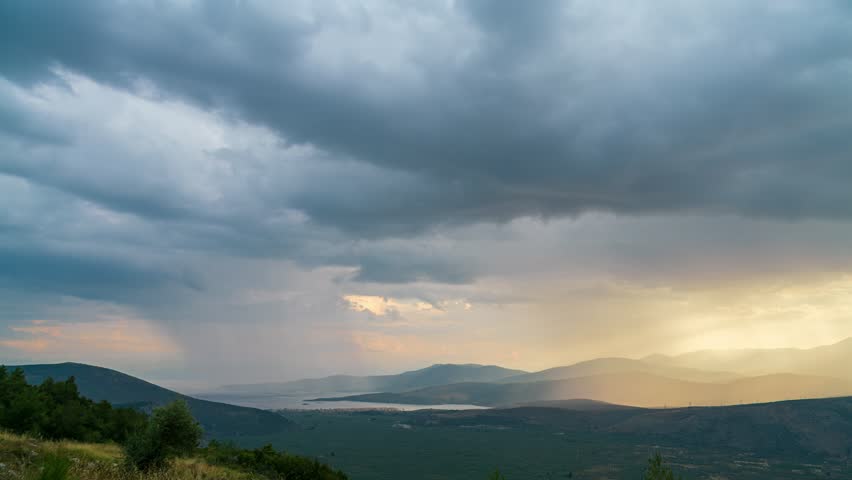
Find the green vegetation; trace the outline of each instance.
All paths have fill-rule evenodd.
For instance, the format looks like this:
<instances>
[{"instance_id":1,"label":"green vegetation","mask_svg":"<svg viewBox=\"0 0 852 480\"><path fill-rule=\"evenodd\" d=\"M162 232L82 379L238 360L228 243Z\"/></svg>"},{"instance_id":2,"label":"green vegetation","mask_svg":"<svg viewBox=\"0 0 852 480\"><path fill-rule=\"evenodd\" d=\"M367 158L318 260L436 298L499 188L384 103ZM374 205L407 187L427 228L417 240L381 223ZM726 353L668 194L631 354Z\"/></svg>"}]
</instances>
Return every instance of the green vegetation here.
<instances>
[{"instance_id":1,"label":"green vegetation","mask_svg":"<svg viewBox=\"0 0 852 480\"><path fill-rule=\"evenodd\" d=\"M348 478L343 472L334 470L318 461L277 451L270 444L251 450L241 449L230 443L221 443L212 440L206 448L200 450L200 456L210 464L230 467L238 470L259 473L272 478L295 479L342 480Z\"/></svg>"},{"instance_id":2,"label":"green vegetation","mask_svg":"<svg viewBox=\"0 0 852 480\"><path fill-rule=\"evenodd\" d=\"M150 416L128 408L114 408L107 402L96 403L79 395L74 377L58 382L48 377L38 387L27 383L20 368L10 373L0 365L0 430L0 452L0 479L33 480L255 480L274 479L301 480L347 480L346 475L314 460L277 451L270 446L253 450L246 450L213 441L207 447L199 448L203 430L191 413L187 403L180 399L155 409ZM83 443L79 441L106 443Z\"/></svg>"},{"instance_id":3,"label":"green vegetation","mask_svg":"<svg viewBox=\"0 0 852 480\"><path fill-rule=\"evenodd\" d=\"M125 447L126 459L129 465L143 471L149 471L164 468L169 460L177 457L191 455L198 446L202 435L201 428L192 416L184 401L177 400L169 405L156 409L145 427L131 436Z\"/></svg>"},{"instance_id":4,"label":"green vegetation","mask_svg":"<svg viewBox=\"0 0 852 480\"><path fill-rule=\"evenodd\" d=\"M675 475L671 468L663 464L662 456L658 451L648 461L648 465L646 469L644 480L682 480L681 476L674 477Z\"/></svg>"},{"instance_id":5,"label":"green vegetation","mask_svg":"<svg viewBox=\"0 0 852 480\"><path fill-rule=\"evenodd\" d=\"M683 477L678 476L676 478L671 468L664 465L662 455L657 451L652 457L648 459L648 463L643 480L683 480ZM488 480L507 480L506 477L501 474L499 470L495 470L488 478ZM573 472L569 472L563 476L569 479L573 478Z\"/></svg>"},{"instance_id":6,"label":"green vegetation","mask_svg":"<svg viewBox=\"0 0 852 480\"><path fill-rule=\"evenodd\" d=\"M499 466L498 479L551 479L674 480L673 467L692 478L736 478L740 480L813 480L821 478L848 478L852 424L852 398L822 399L727 407L648 410L582 402L563 402L544 407L459 411L286 411L288 428L263 435L245 435L239 428L230 436L220 434L206 446L198 448L198 428L188 411L195 413L194 404L187 402L154 409L150 418L136 411L88 401L76 389L79 379L57 382L45 379L40 386L25 385L19 372L5 372L0 398L0 480L281 480L341 480L347 478L339 469L358 479L393 480L412 478L459 480L485 478ZM141 420L135 428L105 427L122 421L104 421L118 411ZM72 432L74 439L106 443L83 443L61 439L63 431ZM659 451L663 456L648 463L648 452ZM189 434L175 437L164 432L178 430ZM104 382L128 378L113 376L101 377ZM100 368L91 372L118 373ZM24 435L2 432L14 430Z\"/></svg>"},{"instance_id":7,"label":"green vegetation","mask_svg":"<svg viewBox=\"0 0 852 480\"><path fill-rule=\"evenodd\" d=\"M283 480L348 480L346 475L314 460L278 452L269 447L252 450L246 450L222 444L215 443L192 453L191 457L175 458L159 468L145 471L127 467L122 449L114 444L96 444L67 441L54 441L40 440L30 437L0 432L0 480Z\"/></svg>"},{"instance_id":8,"label":"green vegetation","mask_svg":"<svg viewBox=\"0 0 852 480\"><path fill-rule=\"evenodd\" d=\"M39 480L66 480L72 465L70 458L55 453L51 453L46 456L44 460L44 464L39 475Z\"/></svg>"},{"instance_id":9,"label":"green vegetation","mask_svg":"<svg viewBox=\"0 0 852 480\"><path fill-rule=\"evenodd\" d=\"M28 383L38 385L49 379L58 381L74 377L81 396L98 401L106 401L115 406L131 407L148 411L180 399L184 400L203 428L208 438L218 438L231 435L244 436L263 435L281 432L291 427L291 423L284 417L267 411L192 398L111 369L76 363L60 363L61 364L26 365L15 367L22 369Z\"/></svg>"},{"instance_id":10,"label":"green vegetation","mask_svg":"<svg viewBox=\"0 0 852 480\"><path fill-rule=\"evenodd\" d=\"M4 367L0 365L0 426L16 433L23 433L51 439L70 439L93 442L106 441L125 442L130 433L142 427L146 421L145 415L130 408L114 408L107 402L96 403L80 395L73 376L59 383L47 378L40 386L28 385L20 368L10 372Z\"/></svg>"},{"instance_id":11,"label":"green vegetation","mask_svg":"<svg viewBox=\"0 0 852 480\"><path fill-rule=\"evenodd\" d=\"M125 467L122 449L118 445L105 443L83 443L66 440L58 441L42 440L31 437L0 432L0 480L268 480L264 476L233 470L226 467L211 465L199 458L181 458L170 462L167 468L149 472L143 472Z\"/></svg>"},{"instance_id":12,"label":"green vegetation","mask_svg":"<svg viewBox=\"0 0 852 480\"><path fill-rule=\"evenodd\" d=\"M242 447L257 447L270 443L275 448L314 458L344 471L353 479L385 480L416 479L466 480L487 478L496 468L509 480L598 480L642 480L649 456L659 450L667 464L688 479L787 480L850 479L845 449L851 444L842 435L849 430L844 418L852 419L852 398L788 403L747 408L686 409L675 417L676 411L647 412L628 410L574 411L551 408L529 408L456 412L440 411L287 411L287 416L298 426L277 436L232 439ZM822 435L829 429L844 453L836 458L805 446L807 432L797 433L797 443L789 443L782 427L793 421L810 426L813 435ZM661 425L667 423L671 431L645 425L662 413ZM763 411L752 420L745 415L750 410ZM799 411L809 414L798 421ZM825 445L835 448L830 438ZM774 440L778 448L769 448ZM819 417L832 419L829 423Z\"/></svg>"}]
</instances>

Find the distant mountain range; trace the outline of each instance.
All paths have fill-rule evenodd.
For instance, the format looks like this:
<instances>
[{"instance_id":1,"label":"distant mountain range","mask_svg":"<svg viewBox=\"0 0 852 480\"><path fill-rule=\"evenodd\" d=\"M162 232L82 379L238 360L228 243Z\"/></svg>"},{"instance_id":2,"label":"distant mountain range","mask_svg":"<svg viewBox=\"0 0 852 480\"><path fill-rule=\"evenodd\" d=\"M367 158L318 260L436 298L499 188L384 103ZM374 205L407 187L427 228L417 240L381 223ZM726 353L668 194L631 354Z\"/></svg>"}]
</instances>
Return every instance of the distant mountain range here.
<instances>
[{"instance_id":1,"label":"distant mountain range","mask_svg":"<svg viewBox=\"0 0 852 480\"><path fill-rule=\"evenodd\" d=\"M39 384L49 377L59 381L74 376L79 390L82 395L96 401L105 400L115 405L128 406L149 410L178 398L184 399L209 437L228 437L270 434L279 432L291 426L291 422L280 415L267 411L192 398L120 372L105 368L76 363L9 366L9 368L20 368L24 371L27 381L32 384Z\"/></svg>"},{"instance_id":2,"label":"distant mountain range","mask_svg":"<svg viewBox=\"0 0 852 480\"><path fill-rule=\"evenodd\" d=\"M789 399L834 397L852 395L852 382L837 378L783 374L744 378L725 383L704 383L683 381L650 374L634 372L596 375L559 380L539 381L523 383L462 383L438 386L397 393L391 392L315 399L319 401L340 400L425 405L454 404L468 404L495 407L545 401L552 401L581 398L631 406L650 407L701 405L723 405L766 402Z\"/></svg>"},{"instance_id":3,"label":"distant mountain range","mask_svg":"<svg viewBox=\"0 0 852 480\"><path fill-rule=\"evenodd\" d=\"M735 373L695 369L625 358L601 358L578 363L568 366L556 367L533 373L529 373L507 377L500 379L499 383L523 383L553 380L559 380L597 375L611 374L631 372L638 373L646 373L678 380L701 382L727 382L743 377Z\"/></svg>"},{"instance_id":4,"label":"distant mountain range","mask_svg":"<svg viewBox=\"0 0 852 480\"><path fill-rule=\"evenodd\" d=\"M687 366L668 371L698 378L721 378L726 380L714 383L677 379L658 375L662 370L607 373L620 368L636 368L638 364L620 359L602 359L569 367L528 374L493 366L441 365L400 375L389 385L410 385L482 373L478 378L492 378L489 382L464 382L429 386L411 390L351 396L347 400L423 404L469 403L506 408L469 411L428 411L406 412L406 423L416 427L453 426L479 428L502 426L515 429L528 425L545 425L556 431L589 432L627 436L651 443L660 440L685 446L735 448L743 451L852 458L852 397L765 403L768 399L852 395L852 381L822 376L783 373L727 379L725 373L694 373ZM275 413L192 398L110 369L74 363L21 366L30 383L39 383L47 378L64 379L73 375L83 396L147 410L178 398L184 398L211 438L242 439L249 443L283 434L289 437L304 428ZM750 404L721 407L674 407L691 403L695 405ZM550 380L538 379L583 374L589 375ZM656 405L670 408L642 408Z\"/></svg>"},{"instance_id":5,"label":"distant mountain range","mask_svg":"<svg viewBox=\"0 0 852 480\"><path fill-rule=\"evenodd\" d=\"M491 365L463 364L437 364L426 368L394 375L362 376L338 375L315 379L306 379L287 382L233 385L229 385L219 388L222 392L238 394L273 395L282 395L363 392L399 392L433 386L464 382L493 382L509 377L528 373L521 370L514 370Z\"/></svg>"},{"instance_id":6,"label":"distant mountain range","mask_svg":"<svg viewBox=\"0 0 852 480\"><path fill-rule=\"evenodd\" d=\"M809 349L791 349L704 351L675 356L653 355L642 359L602 358L536 372L507 375L508 370L495 367L441 365L403 374L407 378L418 378L418 372L433 372L428 382L373 383L361 392L380 391L375 393L341 396L322 396L317 400L328 401L338 400L426 405L449 404L471 404L483 406L502 406L524 403L584 398L626 405L649 407L753 403L805 398L821 398L852 395L852 338L835 344ZM444 375L453 366L464 372L486 367L494 374L490 380L481 379L457 380L465 375ZM328 379L296 381L307 383L319 391L328 384ZM397 376L380 377L356 377L389 379ZM350 390L326 390L330 392L345 392Z\"/></svg>"},{"instance_id":7,"label":"distant mountain range","mask_svg":"<svg viewBox=\"0 0 852 480\"><path fill-rule=\"evenodd\" d=\"M463 364L440 364L395 375L356 376L342 375L285 382L221 386L215 399L288 396L304 399L336 400L423 405L466 404L494 407L524 404L545 404L580 399L643 407L717 405L768 402L792 399L838 397L852 394L852 338L834 344L808 349L774 349L708 350L672 356L652 355L641 359L602 358L535 372L528 372L491 365ZM276 431L288 427L287 419L269 412L189 397L113 370L74 363L23 366L29 382L38 383L49 376L59 379L75 376L82 394L96 400L106 399L112 403L150 408L177 398L185 398L211 436L223 431L233 435L250 435Z\"/></svg>"},{"instance_id":8,"label":"distant mountain range","mask_svg":"<svg viewBox=\"0 0 852 480\"><path fill-rule=\"evenodd\" d=\"M773 373L792 373L810 375L828 376L852 380L852 338L837 343L808 349L749 349L727 350L704 350L674 356L652 355L643 359L647 363L669 367L677 367L706 370L720 370L734 372L745 376L763 375Z\"/></svg>"}]
</instances>

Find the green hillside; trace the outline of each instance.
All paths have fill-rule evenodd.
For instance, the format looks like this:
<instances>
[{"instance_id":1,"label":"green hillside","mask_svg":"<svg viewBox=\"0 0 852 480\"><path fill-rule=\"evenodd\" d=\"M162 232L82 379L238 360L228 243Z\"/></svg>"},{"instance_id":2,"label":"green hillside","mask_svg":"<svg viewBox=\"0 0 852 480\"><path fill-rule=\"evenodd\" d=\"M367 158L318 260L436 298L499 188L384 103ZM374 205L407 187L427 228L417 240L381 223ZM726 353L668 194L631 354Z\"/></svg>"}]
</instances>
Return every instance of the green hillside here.
<instances>
[{"instance_id":1,"label":"green hillside","mask_svg":"<svg viewBox=\"0 0 852 480\"><path fill-rule=\"evenodd\" d=\"M115 405L133 406L148 411L154 407L166 404L177 398L183 398L209 437L233 437L274 434L292 426L291 422L278 414L258 409L236 406L189 397L117 371L105 368L76 363L62 363L58 364L24 365L9 368L22 368L29 383L40 384L47 378L62 380L74 376L81 395L97 401L105 400Z\"/></svg>"},{"instance_id":2,"label":"green hillside","mask_svg":"<svg viewBox=\"0 0 852 480\"><path fill-rule=\"evenodd\" d=\"M69 441L46 441L34 438L7 433L0 431L0 474L0 480L40 479L43 472L48 465L67 465L66 478L82 480L196 480L200 479L219 480L258 480L258 476L225 467L211 465L199 458L178 459L167 471L149 474L128 471L122 468L123 453L120 447L114 444L88 443Z\"/></svg>"},{"instance_id":3,"label":"green hillside","mask_svg":"<svg viewBox=\"0 0 852 480\"><path fill-rule=\"evenodd\" d=\"M721 407L695 407L663 409L623 408L588 409L525 407L503 409L438 412L431 411L409 412L407 421L413 425L439 425L461 427L468 426L513 427L545 425L567 431L605 433L616 438L626 436L669 444L703 448L732 448L742 452L752 452L782 456L852 458L852 397L837 398L801 400Z\"/></svg>"},{"instance_id":4,"label":"green hillside","mask_svg":"<svg viewBox=\"0 0 852 480\"><path fill-rule=\"evenodd\" d=\"M642 466L654 451L660 451L687 480L849 480L852 438L852 397L737 406L658 409L611 407L594 409L588 402L568 403L569 409L533 407L456 411L425 410L409 411L296 411L289 417L303 428L298 435L261 439L281 449L322 459L346 472L354 479L386 480L413 479L468 480L485 479L481 472L492 472L496 467L508 479L552 479L637 480L643 478Z\"/></svg>"}]
</instances>

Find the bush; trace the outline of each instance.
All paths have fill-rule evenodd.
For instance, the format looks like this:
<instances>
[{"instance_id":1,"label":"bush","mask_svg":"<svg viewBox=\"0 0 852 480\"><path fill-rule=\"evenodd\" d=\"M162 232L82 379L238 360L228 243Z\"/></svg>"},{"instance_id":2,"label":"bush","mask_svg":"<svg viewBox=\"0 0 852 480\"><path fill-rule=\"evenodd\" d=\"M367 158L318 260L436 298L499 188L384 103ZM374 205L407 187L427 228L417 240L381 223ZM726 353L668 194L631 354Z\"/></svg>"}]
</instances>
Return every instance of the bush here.
<instances>
[{"instance_id":1,"label":"bush","mask_svg":"<svg viewBox=\"0 0 852 480\"><path fill-rule=\"evenodd\" d=\"M281 478L289 480L345 480L349 478L342 472L334 469L313 459L289 454L276 450L270 445L251 450L239 448L231 444L211 441L208 446L200 451L204 459L211 464L224 466L262 475L272 478Z\"/></svg>"},{"instance_id":2,"label":"bush","mask_svg":"<svg viewBox=\"0 0 852 480\"><path fill-rule=\"evenodd\" d=\"M674 473L671 468L664 465L662 457L658 451L655 455L648 460L648 465L645 471L645 480L682 480L682 476L675 477Z\"/></svg>"},{"instance_id":3,"label":"bush","mask_svg":"<svg viewBox=\"0 0 852 480\"><path fill-rule=\"evenodd\" d=\"M152 434L146 429L131 436L124 447L125 455L125 460L128 467L137 469L143 471L149 471L159 469L166 466L166 457L163 450L158 443L155 435Z\"/></svg>"},{"instance_id":4,"label":"bush","mask_svg":"<svg viewBox=\"0 0 852 480\"><path fill-rule=\"evenodd\" d=\"M146 427L130 437L125 447L126 460L132 467L144 471L148 471L164 467L171 458L192 454L198 446L202 435L201 427L191 414L184 400L176 400L168 405L155 409Z\"/></svg>"}]
</instances>

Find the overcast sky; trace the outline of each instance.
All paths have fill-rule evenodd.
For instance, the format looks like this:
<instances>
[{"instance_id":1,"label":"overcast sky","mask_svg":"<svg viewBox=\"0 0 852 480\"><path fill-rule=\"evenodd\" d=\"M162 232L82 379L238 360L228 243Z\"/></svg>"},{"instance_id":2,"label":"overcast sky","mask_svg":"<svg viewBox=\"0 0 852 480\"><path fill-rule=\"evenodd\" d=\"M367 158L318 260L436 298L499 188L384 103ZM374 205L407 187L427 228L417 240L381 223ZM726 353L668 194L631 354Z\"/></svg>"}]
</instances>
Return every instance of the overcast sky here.
<instances>
[{"instance_id":1,"label":"overcast sky","mask_svg":"<svg viewBox=\"0 0 852 480\"><path fill-rule=\"evenodd\" d=\"M710 348L813 346L852 337L852 4L846 0L438 1L407 2L113 1L68 2L13 0L0 2L0 363L79 361L108 366L170 384L195 385L286 379L318 374L392 372L444 362L493 363L536 370L599 356L635 356Z\"/></svg>"}]
</instances>

